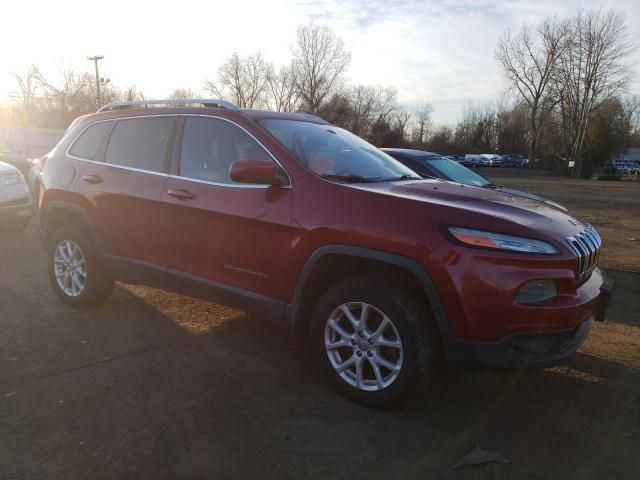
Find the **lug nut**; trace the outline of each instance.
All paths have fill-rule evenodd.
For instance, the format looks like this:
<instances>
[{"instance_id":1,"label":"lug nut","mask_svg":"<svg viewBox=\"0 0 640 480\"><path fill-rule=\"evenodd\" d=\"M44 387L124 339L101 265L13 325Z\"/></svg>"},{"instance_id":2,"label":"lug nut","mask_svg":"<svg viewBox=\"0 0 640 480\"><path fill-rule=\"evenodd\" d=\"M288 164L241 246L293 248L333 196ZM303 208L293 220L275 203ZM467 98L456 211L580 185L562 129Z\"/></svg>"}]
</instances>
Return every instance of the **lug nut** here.
<instances>
[{"instance_id":1,"label":"lug nut","mask_svg":"<svg viewBox=\"0 0 640 480\"><path fill-rule=\"evenodd\" d=\"M373 355L371 351L367 351L367 355L368 357L372 357L372 355Z\"/></svg>"},{"instance_id":2,"label":"lug nut","mask_svg":"<svg viewBox=\"0 0 640 480\"><path fill-rule=\"evenodd\" d=\"M362 351L358 350L356 353L356 354L358 357L362 357Z\"/></svg>"},{"instance_id":3,"label":"lug nut","mask_svg":"<svg viewBox=\"0 0 640 480\"><path fill-rule=\"evenodd\" d=\"M351 339L353 340L350 341L351 345L355 345L354 346L357 344L356 340Z\"/></svg>"}]
</instances>

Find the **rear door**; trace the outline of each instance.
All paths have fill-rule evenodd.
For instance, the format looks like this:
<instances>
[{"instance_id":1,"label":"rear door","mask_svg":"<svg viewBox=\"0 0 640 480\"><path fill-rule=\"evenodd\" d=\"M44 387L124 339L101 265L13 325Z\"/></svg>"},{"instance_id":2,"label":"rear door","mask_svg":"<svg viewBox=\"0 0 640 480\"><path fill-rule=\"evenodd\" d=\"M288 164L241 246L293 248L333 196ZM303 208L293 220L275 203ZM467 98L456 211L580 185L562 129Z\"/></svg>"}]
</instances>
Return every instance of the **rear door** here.
<instances>
[{"instance_id":1,"label":"rear door","mask_svg":"<svg viewBox=\"0 0 640 480\"><path fill-rule=\"evenodd\" d=\"M181 140L176 149L175 172L168 178L162 197L167 207L167 224L172 228L165 233L169 239L170 251L167 264L171 270L237 287L274 298L283 298L288 294L284 279L296 233L291 224L293 199L290 186L276 187L265 185L235 183L229 176L229 169L234 160L264 160L277 163L261 144L243 128L227 119L207 116L185 116L181 130Z\"/></svg>"},{"instance_id":2,"label":"rear door","mask_svg":"<svg viewBox=\"0 0 640 480\"><path fill-rule=\"evenodd\" d=\"M164 185L168 175L169 156L178 116L147 116L121 119L113 121L102 152L82 170L79 189L88 201L91 216L100 238L104 252L108 255L124 261L146 262L159 267L163 265L164 248L161 236L163 216L161 199Z\"/></svg>"}]
</instances>

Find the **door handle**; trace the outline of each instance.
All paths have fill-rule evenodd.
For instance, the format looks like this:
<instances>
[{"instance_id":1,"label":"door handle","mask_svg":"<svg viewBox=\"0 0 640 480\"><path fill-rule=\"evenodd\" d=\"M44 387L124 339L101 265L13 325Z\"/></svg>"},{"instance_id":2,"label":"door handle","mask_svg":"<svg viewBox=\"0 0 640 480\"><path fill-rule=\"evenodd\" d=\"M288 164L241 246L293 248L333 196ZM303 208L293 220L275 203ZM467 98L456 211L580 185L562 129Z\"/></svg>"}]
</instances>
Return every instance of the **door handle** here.
<instances>
[{"instance_id":1,"label":"door handle","mask_svg":"<svg viewBox=\"0 0 640 480\"><path fill-rule=\"evenodd\" d=\"M99 176L97 175L92 174L88 175L83 175L82 179L86 182L91 184L95 184L102 183L103 179Z\"/></svg>"},{"instance_id":2,"label":"door handle","mask_svg":"<svg viewBox=\"0 0 640 480\"><path fill-rule=\"evenodd\" d=\"M171 189L167 191L167 194L179 200L192 200L198 198L194 194L186 190L176 189Z\"/></svg>"}]
</instances>

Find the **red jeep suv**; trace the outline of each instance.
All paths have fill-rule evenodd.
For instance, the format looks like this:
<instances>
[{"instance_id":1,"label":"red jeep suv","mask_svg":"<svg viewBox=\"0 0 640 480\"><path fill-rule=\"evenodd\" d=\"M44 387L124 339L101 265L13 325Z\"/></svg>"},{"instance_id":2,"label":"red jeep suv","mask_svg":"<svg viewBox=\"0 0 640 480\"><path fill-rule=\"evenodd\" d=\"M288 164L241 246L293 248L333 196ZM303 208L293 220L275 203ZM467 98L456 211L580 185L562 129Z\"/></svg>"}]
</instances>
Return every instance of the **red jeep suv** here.
<instances>
[{"instance_id":1,"label":"red jeep suv","mask_svg":"<svg viewBox=\"0 0 640 480\"><path fill-rule=\"evenodd\" d=\"M78 118L48 157L41 179L39 225L48 255L48 267L54 291L71 307L92 307L106 300L117 281L144 284L211 300L282 321L311 335L311 344L331 384L350 399L371 406L390 405L406 396L419 378L429 379L442 355L455 364L481 364L505 367L550 365L574 353L586 339L594 316L602 320L612 286L596 266L602 241L595 229L542 202L503 193L439 180L425 180L377 148L346 131L312 115L240 109L224 100L184 100L111 103L93 114Z\"/></svg>"}]
</instances>

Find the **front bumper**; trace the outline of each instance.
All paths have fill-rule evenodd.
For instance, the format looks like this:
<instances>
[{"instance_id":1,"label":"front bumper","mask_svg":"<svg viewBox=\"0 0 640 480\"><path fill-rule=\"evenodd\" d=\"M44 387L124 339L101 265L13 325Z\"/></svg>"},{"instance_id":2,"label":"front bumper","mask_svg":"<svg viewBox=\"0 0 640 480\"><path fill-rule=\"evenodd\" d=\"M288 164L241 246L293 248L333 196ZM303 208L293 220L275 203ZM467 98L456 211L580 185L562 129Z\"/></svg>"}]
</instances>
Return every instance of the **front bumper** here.
<instances>
[{"instance_id":1,"label":"front bumper","mask_svg":"<svg viewBox=\"0 0 640 480\"><path fill-rule=\"evenodd\" d=\"M556 364L570 356L578 350L585 341L591 328L593 321L590 317L573 329L549 332L523 333L510 335L497 342L473 342L454 340L450 342L448 354L449 360L453 365L466 367L485 366L503 368L543 368Z\"/></svg>"},{"instance_id":2,"label":"front bumper","mask_svg":"<svg viewBox=\"0 0 640 480\"><path fill-rule=\"evenodd\" d=\"M516 333L511 334L496 342L476 342L454 339L450 339L447 346L447 352L450 362L459 366L475 366L482 365L501 368L542 368L555 365L573 354L582 346L586 339L594 321L604 321L607 310L610 304L614 282L610 279L606 279L602 284L598 298L596 311L574 328L549 331Z\"/></svg>"}]
</instances>

